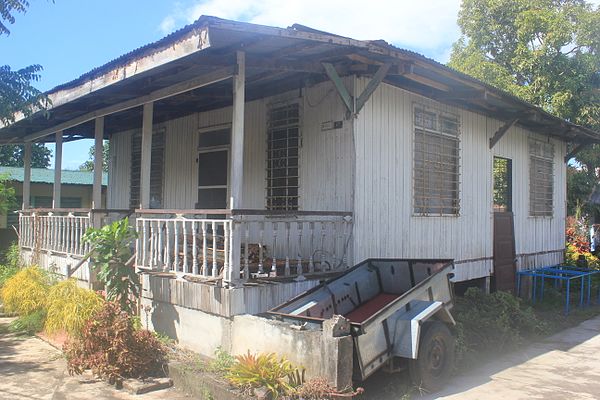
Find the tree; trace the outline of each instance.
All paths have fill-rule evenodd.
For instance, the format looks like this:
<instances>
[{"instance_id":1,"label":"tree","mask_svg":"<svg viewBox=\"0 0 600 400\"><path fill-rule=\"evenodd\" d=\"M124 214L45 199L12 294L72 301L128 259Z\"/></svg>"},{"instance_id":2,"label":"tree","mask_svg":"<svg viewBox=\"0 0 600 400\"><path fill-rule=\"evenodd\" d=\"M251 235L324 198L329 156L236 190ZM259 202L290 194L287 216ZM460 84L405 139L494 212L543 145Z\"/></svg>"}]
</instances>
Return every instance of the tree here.
<instances>
[{"instance_id":1,"label":"tree","mask_svg":"<svg viewBox=\"0 0 600 400\"><path fill-rule=\"evenodd\" d=\"M0 145L0 165L11 167L24 167L24 146L20 145ZM34 168L49 168L52 151L41 143L32 143L32 149L31 166Z\"/></svg>"},{"instance_id":2,"label":"tree","mask_svg":"<svg viewBox=\"0 0 600 400\"><path fill-rule=\"evenodd\" d=\"M0 175L0 214L5 216L8 211L13 206L16 201L14 188L7 185L8 175Z\"/></svg>"},{"instance_id":3,"label":"tree","mask_svg":"<svg viewBox=\"0 0 600 400\"><path fill-rule=\"evenodd\" d=\"M15 114L21 112L27 117L37 110L45 109L49 103L48 97L34 87L31 82L37 82L40 78L39 72L43 69L40 65L35 64L16 70L12 70L10 66L6 65L0 66L0 122L6 125L15 121ZM24 13L30 4L25 0L0 0L0 36L11 34L6 24L13 24L15 21L14 12Z\"/></svg>"},{"instance_id":4,"label":"tree","mask_svg":"<svg viewBox=\"0 0 600 400\"><path fill-rule=\"evenodd\" d=\"M458 21L463 36L454 44L449 66L466 73L513 94L559 117L600 131L600 9L595 9L584 0L463 0ZM600 165L599 146L594 146L577 154L577 158L580 168L570 170L569 176L570 190L569 201L584 204L597 182ZM573 209L574 204L570 203L568 208Z\"/></svg>"},{"instance_id":5,"label":"tree","mask_svg":"<svg viewBox=\"0 0 600 400\"><path fill-rule=\"evenodd\" d=\"M95 145L92 145L89 150L89 159L79 166L79 170L84 171L93 171L94 169ZM104 140L103 145L103 150L102 154L103 160L103 171L108 173L109 149L109 142Z\"/></svg>"}]
</instances>

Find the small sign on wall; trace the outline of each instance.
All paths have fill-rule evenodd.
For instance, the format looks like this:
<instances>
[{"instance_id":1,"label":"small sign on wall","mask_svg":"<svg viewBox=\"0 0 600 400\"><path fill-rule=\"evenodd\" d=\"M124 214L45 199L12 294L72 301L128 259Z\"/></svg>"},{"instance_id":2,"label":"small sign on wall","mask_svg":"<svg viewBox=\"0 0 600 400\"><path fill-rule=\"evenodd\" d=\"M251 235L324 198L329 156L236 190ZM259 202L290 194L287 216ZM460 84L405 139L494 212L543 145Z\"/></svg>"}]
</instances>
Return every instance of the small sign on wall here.
<instances>
[{"instance_id":1,"label":"small sign on wall","mask_svg":"<svg viewBox=\"0 0 600 400\"><path fill-rule=\"evenodd\" d=\"M321 131L327 131L337 129L341 129L343 126L343 121L341 120L339 121L330 121L322 122L321 127Z\"/></svg>"}]
</instances>

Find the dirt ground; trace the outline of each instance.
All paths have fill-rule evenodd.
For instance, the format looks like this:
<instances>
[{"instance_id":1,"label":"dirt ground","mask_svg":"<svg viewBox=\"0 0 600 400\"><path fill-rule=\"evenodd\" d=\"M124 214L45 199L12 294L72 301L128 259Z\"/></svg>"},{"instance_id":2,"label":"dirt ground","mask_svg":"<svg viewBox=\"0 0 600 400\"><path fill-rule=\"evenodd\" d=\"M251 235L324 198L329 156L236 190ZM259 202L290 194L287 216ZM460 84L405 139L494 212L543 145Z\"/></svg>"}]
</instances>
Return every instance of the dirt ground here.
<instances>
[{"instance_id":1,"label":"dirt ground","mask_svg":"<svg viewBox=\"0 0 600 400\"><path fill-rule=\"evenodd\" d=\"M418 399L427 400L439 399L448 400L505 400L546 399L554 400L571 399L600 399L600 316L585 321L574 327L557 333L552 336L508 354L500 355L490 361L454 377L443 391L435 394L418 393L418 389L412 388L413 395L405 395L407 378L404 374L376 376L374 380L365 384L366 393L363 399L378 400Z\"/></svg>"},{"instance_id":2,"label":"dirt ground","mask_svg":"<svg viewBox=\"0 0 600 400\"><path fill-rule=\"evenodd\" d=\"M67 373L66 364L61 352L47 343L35 337L27 336L21 336L7 332L6 328L11 319L0 318L0 399L71 400L87 399L104 400L119 400L190 399L187 396L173 388L142 395L131 395L125 391L117 390L103 381L95 380L90 374L72 377Z\"/></svg>"}]
</instances>

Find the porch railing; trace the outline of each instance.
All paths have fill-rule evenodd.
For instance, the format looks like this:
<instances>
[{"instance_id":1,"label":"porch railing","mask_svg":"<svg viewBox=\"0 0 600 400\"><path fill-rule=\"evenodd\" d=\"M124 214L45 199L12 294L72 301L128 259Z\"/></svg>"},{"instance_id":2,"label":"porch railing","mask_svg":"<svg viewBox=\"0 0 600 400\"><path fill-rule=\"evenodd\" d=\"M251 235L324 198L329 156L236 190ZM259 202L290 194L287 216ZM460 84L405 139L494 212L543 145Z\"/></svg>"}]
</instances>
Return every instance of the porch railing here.
<instances>
[{"instance_id":1,"label":"porch railing","mask_svg":"<svg viewBox=\"0 0 600 400\"><path fill-rule=\"evenodd\" d=\"M19 222L19 244L21 247L36 251L40 250L82 256L89 251L89 245L82 242L81 238L88 228L92 227L91 214L91 210L87 209L33 209L20 211Z\"/></svg>"},{"instance_id":2,"label":"porch railing","mask_svg":"<svg viewBox=\"0 0 600 400\"><path fill-rule=\"evenodd\" d=\"M298 211L294 214L260 210L137 210L136 228L138 232L136 265L140 268L185 274L208 278L237 276L226 271L238 269L242 278L247 279L252 275L262 277L301 277L305 274L312 274L337 270L352 264L351 236L352 232L352 212L322 212Z\"/></svg>"}]
</instances>

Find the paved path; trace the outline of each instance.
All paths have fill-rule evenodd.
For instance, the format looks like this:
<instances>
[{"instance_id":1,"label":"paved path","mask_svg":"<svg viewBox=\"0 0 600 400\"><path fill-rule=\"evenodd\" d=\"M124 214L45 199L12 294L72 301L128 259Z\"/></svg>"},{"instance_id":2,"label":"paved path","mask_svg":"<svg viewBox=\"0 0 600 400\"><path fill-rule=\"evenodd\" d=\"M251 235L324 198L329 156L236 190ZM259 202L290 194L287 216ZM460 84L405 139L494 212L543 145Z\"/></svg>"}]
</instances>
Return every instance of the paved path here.
<instances>
[{"instance_id":1,"label":"paved path","mask_svg":"<svg viewBox=\"0 0 600 400\"><path fill-rule=\"evenodd\" d=\"M540 342L528 346L516 352L504 356L473 370L462 376L455 377L444 391L432 396L421 397L421 399L466 400L481 400L561 399L600 399L600 317L595 317L575 327L561 332Z\"/></svg>"},{"instance_id":2,"label":"paved path","mask_svg":"<svg viewBox=\"0 0 600 400\"><path fill-rule=\"evenodd\" d=\"M120 391L102 381L94 380L91 375L86 375L71 377L66 370L66 362L62 357L62 353L45 342L35 337L22 337L12 334L0 334L0 399L20 400L24 399L47 400L72 400L87 399L104 400L129 399L143 400L166 399L177 400L190 398L172 388L143 395L134 396L124 391ZM6 325L10 319L0 318L0 326Z\"/></svg>"}]
</instances>

